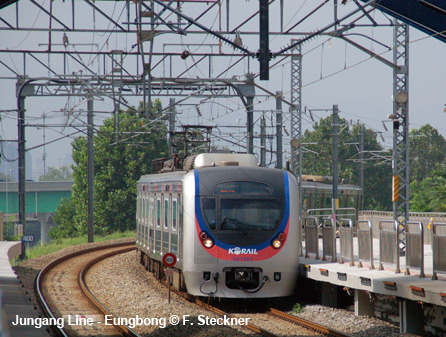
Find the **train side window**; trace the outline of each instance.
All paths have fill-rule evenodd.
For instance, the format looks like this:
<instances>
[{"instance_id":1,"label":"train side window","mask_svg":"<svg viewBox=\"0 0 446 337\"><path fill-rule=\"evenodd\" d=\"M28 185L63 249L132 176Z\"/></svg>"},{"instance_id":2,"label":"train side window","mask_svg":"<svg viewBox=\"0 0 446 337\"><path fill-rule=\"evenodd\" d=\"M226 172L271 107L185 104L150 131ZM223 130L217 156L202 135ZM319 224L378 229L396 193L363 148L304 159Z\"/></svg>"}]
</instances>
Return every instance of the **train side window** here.
<instances>
[{"instance_id":1,"label":"train side window","mask_svg":"<svg viewBox=\"0 0 446 337\"><path fill-rule=\"evenodd\" d=\"M177 199L173 199L173 203L172 218L172 230L175 231L176 231L177 227Z\"/></svg>"},{"instance_id":2,"label":"train side window","mask_svg":"<svg viewBox=\"0 0 446 337\"><path fill-rule=\"evenodd\" d=\"M140 214L139 216L140 208L140 195L138 192L137 199L137 209L136 213L137 227L137 233L139 239L140 231Z\"/></svg>"},{"instance_id":3,"label":"train side window","mask_svg":"<svg viewBox=\"0 0 446 337\"><path fill-rule=\"evenodd\" d=\"M154 227L156 222L156 217L157 217L156 213L156 209L155 200L153 197L151 201L152 212L152 216L151 221L152 227Z\"/></svg>"},{"instance_id":4,"label":"train side window","mask_svg":"<svg viewBox=\"0 0 446 337\"><path fill-rule=\"evenodd\" d=\"M145 209L144 218L144 222L147 227L149 226L149 216L148 218L149 212L149 199L147 195L146 194L145 201Z\"/></svg>"},{"instance_id":5,"label":"train side window","mask_svg":"<svg viewBox=\"0 0 446 337\"><path fill-rule=\"evenodd\" d=\"M160 227L161 217L161 200L159 199L157 199L157 214L156 227L158 228Z\"/></svg>"},{"instance_id":6,"label":"train side window","mask_svg":"<svg viewBox=\"0 0 446 337\"><path fill-rule=\"evenodd\" d=\"M152 198L154 197L150 198L149 207L149 213L148 217L149 221L149 226L152 227L153 227L154 223L153 221L154 217L154 198Z\"/></svg>"},{"instance_id":7,"label":"train side window","mask_svg":"<svg viewBox=\"0 0 446 337\"><path fill-rule=\"evenodd\" d=\"M169 210L169 200L166 198L164 201L164 228L166 229L168 228Z\"/></svg>"}]
</instances>

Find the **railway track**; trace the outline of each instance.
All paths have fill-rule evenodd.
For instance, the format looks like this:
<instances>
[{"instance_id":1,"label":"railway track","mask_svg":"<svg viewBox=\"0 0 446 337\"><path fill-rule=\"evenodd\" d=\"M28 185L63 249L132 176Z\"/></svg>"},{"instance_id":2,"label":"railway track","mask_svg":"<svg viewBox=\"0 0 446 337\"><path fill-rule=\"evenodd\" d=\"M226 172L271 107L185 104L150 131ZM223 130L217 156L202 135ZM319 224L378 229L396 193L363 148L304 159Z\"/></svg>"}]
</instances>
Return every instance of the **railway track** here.
<instances>
[{"instance_id":1,"label":"railway track","mask_svg":"<svg viewBox=\"0 0 446 337\"><path fill-rule=\"evenodd\" d=\"M239 319L237 318L250 318L251 323L242 326L261 335L270 337L289 336L309 336L313 335L318 336L343 337L348 337L348 335L326 327L322 325L294 316L280 310L273 308L269 308L263 312L259 313L248 313L238 314L230 313L208 303L203 302L199 299L184 292L171 288L175 293L193 303L223 317ZM277 318L280 322L269 322L268 316ZM163 282L162 283L167 287L167 283ZM288 324L293 326L285 326Z\"/></svg>"},{"instance_id":2,"label":"railway track","mask_svg":"<svg viewBox=\"0 0 446 337\"><path fill-rule=\"evenodd\" d=\"M115 255L127 252L135 249L134 242L108 245L92 248L67 255L53 261L44 267L36 277L35 288L37 298L42 309L51 324L52 330L59 336L139 336L124 325L114 325L112 319L114 315L97 300L88 288L85 282L85 275L89 268L99 261ZM109 319L106 324L105 315L109 315Z\"/></svg>"}]
</instances>

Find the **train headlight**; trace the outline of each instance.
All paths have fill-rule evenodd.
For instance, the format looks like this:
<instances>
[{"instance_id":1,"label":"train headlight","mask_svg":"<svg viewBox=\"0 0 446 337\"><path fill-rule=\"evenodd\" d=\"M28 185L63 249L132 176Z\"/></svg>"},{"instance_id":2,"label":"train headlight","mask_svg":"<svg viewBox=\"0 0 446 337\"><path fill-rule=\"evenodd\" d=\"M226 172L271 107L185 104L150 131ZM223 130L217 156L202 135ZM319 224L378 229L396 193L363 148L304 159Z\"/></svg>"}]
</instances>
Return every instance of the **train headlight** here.
<instances>
[{"instance_id":1,"label":"train headlight","mask_svg":"<svg viewBox=\"0 0 446 337\"><path fill-rule=\"evenodd\" d=\"M203 244L205 247L205 248L209 249L213 247L214 245L214 243L212 239L210 238L205 238L207 239L203 240Z\"/></svg>"},{"instance_id":2,"label":"train headlight","mask_svg":"<svg viewBox=\"0 0 446 337\"><path fill-rule=\"evenodd\" d=\"M273 240L271 244L274 249L278 249L282 247L283 241L284 243L286 236L283 232L279 234L276 239Z\"/></svg>"},{"instance_id":3,"label":"train headlight","mask_svg":"<svg viewBox=\"0 0 446 337\"><path fill-rule=\"evenodd\" d=\"M282 245L282 241L281 241L278 239L274 239L272 243L272 247L275 249L279 249Z\"/></svg>"}]
</instances>

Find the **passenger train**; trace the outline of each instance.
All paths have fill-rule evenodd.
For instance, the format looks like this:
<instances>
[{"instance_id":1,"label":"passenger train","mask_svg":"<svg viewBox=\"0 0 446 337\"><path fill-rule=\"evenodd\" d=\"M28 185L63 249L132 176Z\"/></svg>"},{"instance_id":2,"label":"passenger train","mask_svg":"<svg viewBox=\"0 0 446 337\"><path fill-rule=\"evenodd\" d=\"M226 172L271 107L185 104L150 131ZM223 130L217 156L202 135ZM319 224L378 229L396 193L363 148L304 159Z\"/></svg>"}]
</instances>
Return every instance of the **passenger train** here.
<instances>
[{"instance_id":1,"label":"passenger train","mask_svg":"<svg viewBox=\"0 0 446 337\"><path fill-rule=\"evenodd\" d=\"M305 211L313 209L331 209L332 205L333 187L333 178L331 177L324 176L302 175L302 198L303 210ZM362 189L358 186L341 182L338 185L338 192L339 208L352 208L356 210L362 210L363 193Z\"/></svg>"},{"instance_id":2,"label":"passenger train","mask_svg":"<svg viewBox=\"0 0 446 337\"><path fill-rule=\"evenodd\" d=\"M267 298L293 295L298 273L300 241L298 237L299 222L298 217L298 190L296 178L289 171L270 168L259 167L255 155L242 154L206 153L187 158L182 168L177 168L177 159L158 173L142 176L138 183L137 212L137 243L141 263L159 279L164 278L163 256L167 253L174 253L178 260L173 267L172 285L179 289L186 289L191 295L227 298Z\"/></svg>"}]
</instances>

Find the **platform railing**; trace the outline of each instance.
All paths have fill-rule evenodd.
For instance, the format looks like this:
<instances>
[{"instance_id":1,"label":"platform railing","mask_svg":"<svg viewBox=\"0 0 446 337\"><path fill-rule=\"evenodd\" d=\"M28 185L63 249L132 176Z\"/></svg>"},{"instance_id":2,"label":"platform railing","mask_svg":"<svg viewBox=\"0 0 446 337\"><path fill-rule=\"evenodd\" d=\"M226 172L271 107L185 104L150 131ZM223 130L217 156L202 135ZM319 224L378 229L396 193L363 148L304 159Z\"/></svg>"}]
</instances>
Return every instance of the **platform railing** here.
<instances>
[{"instance_id":1,"label":"platform railing","mask_svg":"<svg viewBox=\"0 0 446 337\"><path fill-rule=\"evenodd\" d=\"M379 222L380 238L380 263L379 270L383 270L383 263L394 264L396 265L395 273L400 273L399 243L399 226L398 221L386 220ZM392 224L391 228L388 228L388 226L383 226L387 224L387 225Z\"/></svg>"},{"instance_id":2,"label":"platform railing","mask_svg":"<svg viewBox=\"0 0 446 337\"><path fill-rule=\"evenodd\" d=\"M316 255L315 259L319 259L319 255L318 232L318 222L316 217L311 216L304 218L305 243L305 257L308 258L310 253Z\"/></svg>"},{"instance_id":3,"label":"platform railing","mask_svg":"<svg viewBox=\"0 0 446 337\"><path fill-rule=\"evenodd\" d=\"M408 221L405 226L406 238L406 270L405 274L410 276L410 267L420 269L420 277L425 277L424 270L424 235L423 224L420 222Z\"/></svg>"},{"instance_id":4,"label":"platform railing","mask_svg":"<svg viewBox=\"0 0 446 337\"><path fill-rule=\"evenodd\" d=\"M322 228L323 248L323 256L322 260L327 260L327 257L332 257L332 262L336 262L336 234L335 236L336 222L331 218L323 218Z\"/></svg>"},{"instance_id":5,"label":"platform railing","mask_svg":"<svg viewBox=\"0 0 446 337\"><path fill-rule=\"evenodd\" d=\"M437 273L446 273L446 223L433 223L432 226L432 241L433 263L433 273L432 280L438 280Z\"/></svg>"},{"instance_id":6,"label":"platform railing","mask_svg":"<svg viewBox=\"0 0 446 337\"><path fill-rule=\"evenodd\" d=\"M359 261L358 266L362 268L363 266L362 261L370 261L370 269L374 269L373 248L373 229L371 221L367 220L358 220L357 223L358 250Z\"/></svg>"},{"instance_id":7,"label":"platform railing","mask_svg":"<svg viewBox=\"0 0 446 337\"><path fill-rule=\"evenodd\" d=\"M350 266L354 266L354 258L353 237L354 233L353 232L353 221L350 219L341 219L339 227L340 245L340 258L339 263L343 264L345 261L345 259L350 259Z\"/></svg>"}]
</instances>

